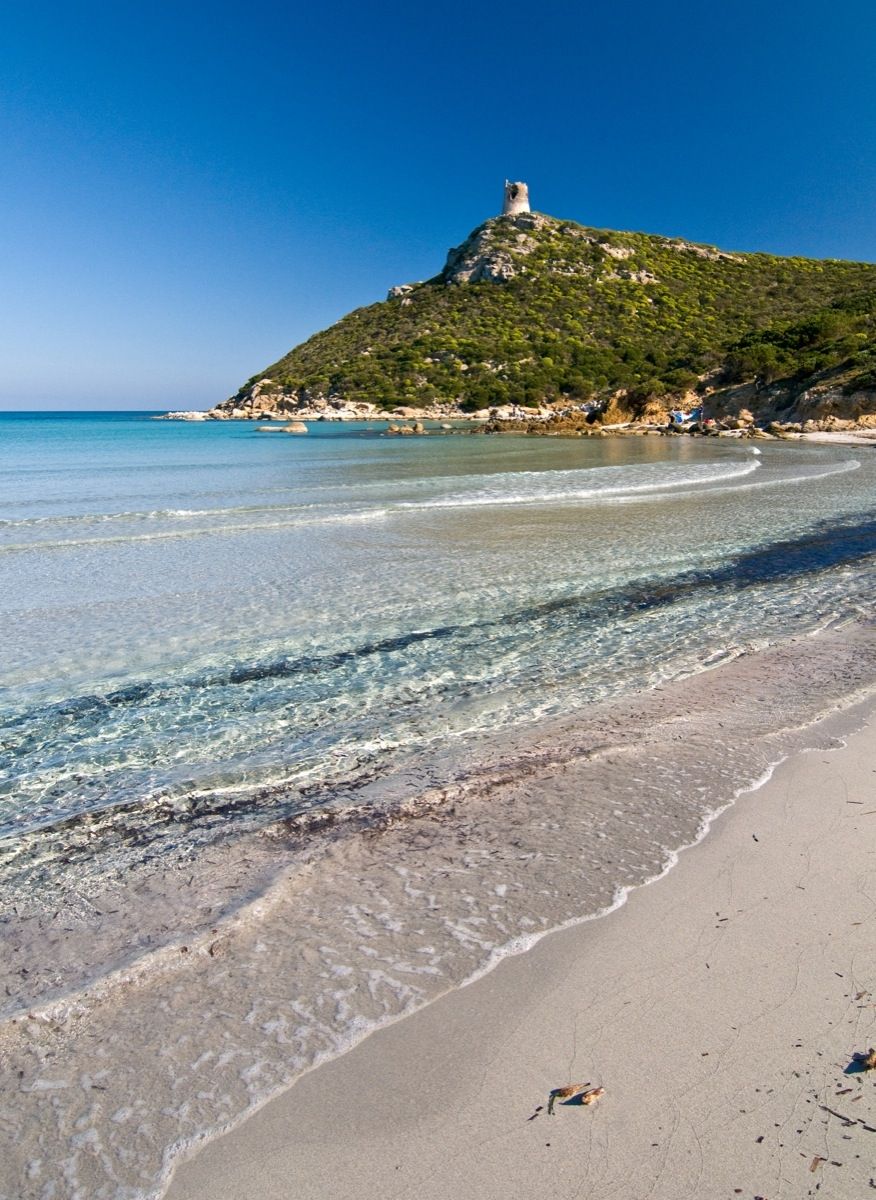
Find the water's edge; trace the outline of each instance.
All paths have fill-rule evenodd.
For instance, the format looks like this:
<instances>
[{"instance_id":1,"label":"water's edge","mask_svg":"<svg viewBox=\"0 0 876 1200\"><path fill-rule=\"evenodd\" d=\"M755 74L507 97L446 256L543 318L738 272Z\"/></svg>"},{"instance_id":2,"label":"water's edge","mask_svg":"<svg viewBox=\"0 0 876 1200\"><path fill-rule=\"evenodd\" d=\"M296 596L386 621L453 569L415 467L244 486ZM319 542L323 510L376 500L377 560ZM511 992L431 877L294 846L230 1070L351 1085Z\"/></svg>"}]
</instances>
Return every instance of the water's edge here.
<instances>
[{"instance_id":1,"label":"water's edge","mask_svg":"<svg viewBox=\"0 0 876 1200\"><path fill-rule=\"evenodd\" d=\"M343 823L308 859L290 822L234 843L198 868L215 885L236 857L263 853L256 865L288 863L253 901L183 948L177 941L82 993L74 993L6 1022L0 1041L21 1081L15 1100L16 1118L26 1132L7 1168L32 1173L32 1183L13 1182L0 1164L0 1195L46 1198L46 1170L55 1169L69 1180L69 1197L153 1197L166 1187L176 1160L237 1125L304 1074L347 1051L375 1031L482 977L507 957L524 952L547 934L614 912L634 889L663 877L738 796L760 786L782 759L805 748L824 745L873 707L876 635L870 626L848 623L740 656L694 676L607 704L589 713L477 745L479 763L423 805L416 775L399 781L395 814L373 827ZM153 895L184 896L190 863L157 871ZM142 921L140 908L122 914L135 927ZM439 760L428 774L433 781L448 765Z\"/></svg>"},{"instance_id":2,"label":"water's edge","mask_svg":"<svg viewBox=\"0 0 876 1200\"><path fill-rule=\"evenodd\" d=\"M287 1084L261 1099L237 1119L204 1135L196 1141L175 1146L169 1151L158 1197L164 1196L178 1167L203 1151L208 1145L243 1125L262 1109L291 1091L303 1078L345 1055L373 1036L400 1022L415 1016L459 989L478 983L509 959L529 952L540 942L571 929L608 917L623 907L632 894L666 878L679 862L682 855L700 845L713 830L720 817L732 809L740 799L753 796L770 782L778 768L790 758L817 752L830 752L844 747L849 739L868 725L876 716L876 682L868 694L853 697L848 705L814 721L804 732L804 737L812 736L812 744L798 747L792 752L776 759L757 780L740 788L732 798L705 817L695 839L673 850L660 872L640 882L620 888L611 904L595 912L576 917L524 939L518 939L499 948L488 962L459 983L432 997L420 1005L383 1020L351 1039L347 1045L318 1059ZM822 735L818 741L813 739L816 732Z\"/></svg>"}]
</instances>

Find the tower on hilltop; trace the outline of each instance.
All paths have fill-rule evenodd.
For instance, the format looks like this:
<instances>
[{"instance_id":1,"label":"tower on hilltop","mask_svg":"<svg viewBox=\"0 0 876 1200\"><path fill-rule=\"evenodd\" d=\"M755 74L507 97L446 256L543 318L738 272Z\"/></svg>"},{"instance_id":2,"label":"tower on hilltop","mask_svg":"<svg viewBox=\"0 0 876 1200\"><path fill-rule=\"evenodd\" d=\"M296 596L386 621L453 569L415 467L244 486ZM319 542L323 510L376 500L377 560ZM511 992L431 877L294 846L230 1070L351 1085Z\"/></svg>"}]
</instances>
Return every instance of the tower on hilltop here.
<instances>
[{"instance_id":1,"label":"tower on hilltop","mask_svg":"<svg viewBox=\"0 0 876 1200\"><path fill-rule=\"evenodd\" d=\"M530 207L528 191L528 185L523 182L511 182L506 179L504 187L504 200L502 215L514 215L530 212Z\"/></svg>"}]
</instances>

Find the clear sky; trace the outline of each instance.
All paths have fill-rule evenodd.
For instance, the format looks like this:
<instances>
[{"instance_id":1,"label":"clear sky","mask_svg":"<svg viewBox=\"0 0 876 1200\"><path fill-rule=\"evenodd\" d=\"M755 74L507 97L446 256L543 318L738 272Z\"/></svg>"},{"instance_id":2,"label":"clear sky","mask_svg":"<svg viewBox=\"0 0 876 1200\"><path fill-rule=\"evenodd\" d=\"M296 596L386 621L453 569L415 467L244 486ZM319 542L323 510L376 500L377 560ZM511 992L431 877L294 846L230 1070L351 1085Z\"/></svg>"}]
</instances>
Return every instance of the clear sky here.
<instances>
[{"instance_id":1,"label":"clear sky","mask_svg":"<svg viewBox=\"0 0 876 1200\"><path fill-rule=\"evenodd\" d=\"M500 208L504 177L527 180L535 209L596 226L680 235L730 248L876 260L876 88L873 81L876 7L872 0L578 0L398 2L219 0L142 3L37 0L4 6L0 38L0 408L154 408L210 406L297 343L353 308L383 298L390 285L436 274L448 248Z\"/></svg>"}]
</instances>

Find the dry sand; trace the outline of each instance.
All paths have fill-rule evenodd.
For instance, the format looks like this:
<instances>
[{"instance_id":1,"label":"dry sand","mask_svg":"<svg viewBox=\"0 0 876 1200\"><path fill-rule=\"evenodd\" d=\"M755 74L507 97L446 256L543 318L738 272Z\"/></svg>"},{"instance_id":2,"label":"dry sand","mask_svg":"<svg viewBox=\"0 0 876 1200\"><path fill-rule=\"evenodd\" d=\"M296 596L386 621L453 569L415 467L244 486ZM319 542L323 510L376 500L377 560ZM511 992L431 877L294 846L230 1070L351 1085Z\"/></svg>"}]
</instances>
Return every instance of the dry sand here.
<instances>
[{"instance_id":1,"label":"dry sand","mask_svg":"<svg viewBox=\"0 0 876 1200\"><path fill-rule=\"evenodd\" d=\"M876 430L856 432L852 431L844 432L813 432L801 434L800 440L819 443L843 445L868 445L876 448Z\"/></svg>"},{"instance_id":2,"label":"dry sand","mask_svg":"<svg viewBox=\"0 0 876 1200\"><path fill-rule=\"evenodd\" d=\"M632 894L625 906L607 917L551 935L474 983L368 1038L348 1054L312 1072L241 1125L178 1167L167 1200L403 1200L491 1200L552 1195L593 1200L714 1200L876 1196L876 1072L850 1071L854 1054L876 1043L876 729L871 721L841 749L800 754L779 767L768 785L737 802L665 878ZM546 1114L548 1090L575 1081L604 1086L607 1094L596 1106L558 1105L554 1117Z\"/></svg>"}]
</instances>

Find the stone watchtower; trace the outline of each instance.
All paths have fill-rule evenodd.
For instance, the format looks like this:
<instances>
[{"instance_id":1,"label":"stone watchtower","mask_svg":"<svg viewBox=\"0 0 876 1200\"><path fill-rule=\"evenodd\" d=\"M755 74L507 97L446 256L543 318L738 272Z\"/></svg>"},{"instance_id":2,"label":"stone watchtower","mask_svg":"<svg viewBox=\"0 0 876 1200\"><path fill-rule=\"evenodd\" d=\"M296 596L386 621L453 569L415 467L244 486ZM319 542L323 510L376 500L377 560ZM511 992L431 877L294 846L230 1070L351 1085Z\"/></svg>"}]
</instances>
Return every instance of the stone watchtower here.
<instances>
[{"instance_id":1,"label":"stone watchtower","mask_svg":"<svg viewBox=\"0 0 876 1200\"><path fill-rule=\"evenodd\" d=\"M530 212L530 207L527 184L523 182L511 182L506 179L504 187L504 200L502 215L514 215Z\"/></svg>"}]
</instances>

